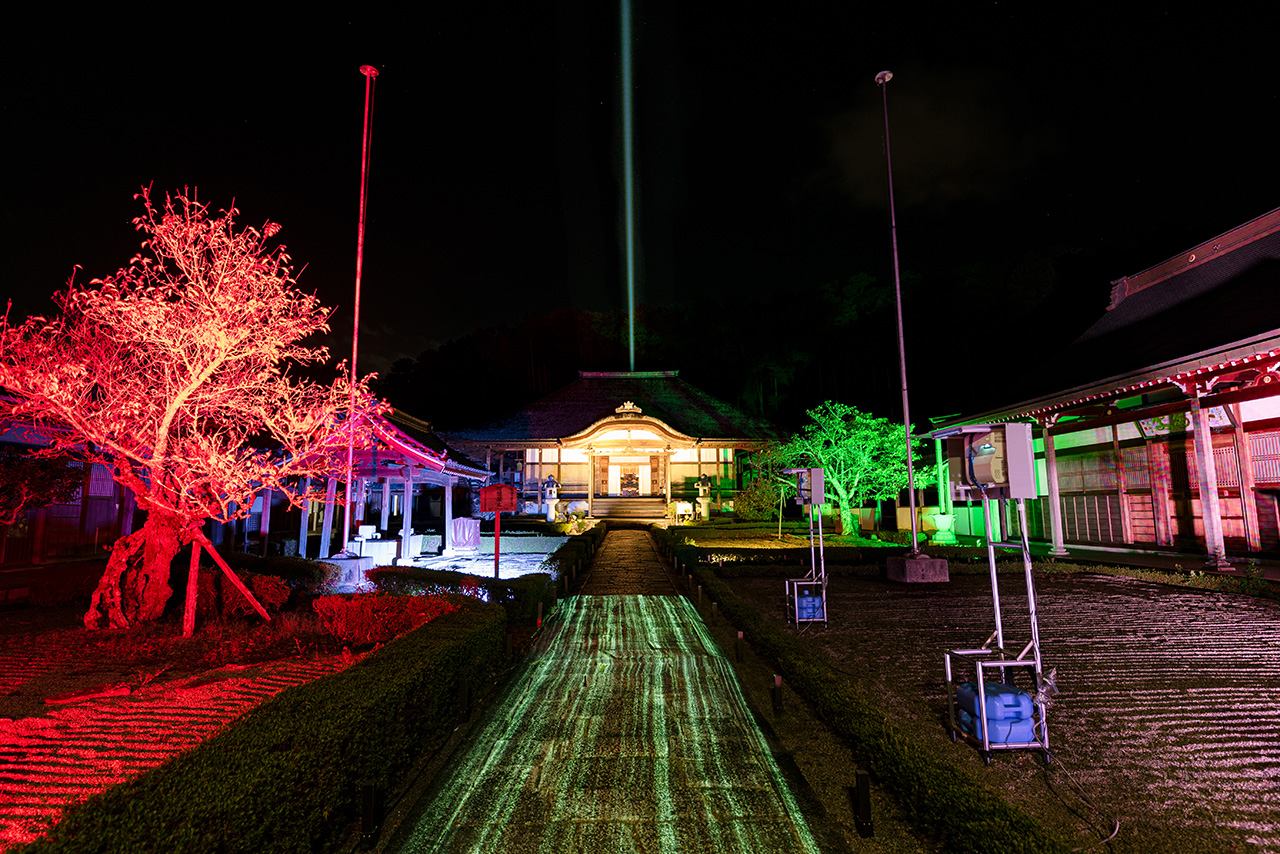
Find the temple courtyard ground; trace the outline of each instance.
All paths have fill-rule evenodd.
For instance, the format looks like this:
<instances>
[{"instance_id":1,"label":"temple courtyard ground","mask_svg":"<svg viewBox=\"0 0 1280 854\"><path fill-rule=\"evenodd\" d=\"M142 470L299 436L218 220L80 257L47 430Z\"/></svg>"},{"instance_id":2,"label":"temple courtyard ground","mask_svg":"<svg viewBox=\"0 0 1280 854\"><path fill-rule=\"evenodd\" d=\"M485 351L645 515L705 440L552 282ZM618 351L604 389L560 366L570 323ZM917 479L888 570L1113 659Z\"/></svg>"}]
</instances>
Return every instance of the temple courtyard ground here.
<instances>
[{"instance_id":1,"label":"temple courtyard ground","mask_svg":"<svg viewBox=\"0 0 1280 854\"><path fill-rule=\"evenodd\" d=\"M611 530L589 571L542 632L534 653L411 794L394 799L377 850L430 851L936 851L877 779L871 787L874 836L859 835L851 804L859 758L783 683L780 714L773 705L773 667L736 641L736 630L662 563L646 530ZM829 566L828 627L812 623L801 634L874 698L906 737L966 768L1078 850L1133 852L1280 852L1280 602L1099 574L1036 576L1043 657L1060 690L1048 712L1052 762L1031 751L997 753L989 767L972 745L952 742L947 732L942 650L979 645L991 632L994 618L988 574L955 570L946 584L908 586L887 582L874 568ZM65 803L152 766L208 735L266 696L350 663L313 654L279 665L212 667L206 675L159 674L126 697L105 697L61 711L29 712L18 694L45 662L24 659L21 626L10 626L1 676L9 682L10 719L0 724L0 850L29 838ZM734 566L733 593L782 625L786 620L782 581L775 567ZM1029 633L1022 574L1000 575L1005 637L1019 649ZM140 705L156 707L137 739L119 740L122 721L139 721ZM17 624L40 612L30 608L0 615ZM92 662L66 661L62 667L84 671Z\"/></svg>"},{"instance_id":2,"label":"temple courtyard ground","mask_svg":"<svg viewBox=\"0 0 1280 854\"><path fill-rule=\"evenodd\" d=\"M557 842L592 840L583 850L808 851L801 823L822 851L938 851L880 785L873 786L874 837L859 837L851 807L858 758L784 685L782 715L772 708L773 670L748 649L738 657L735 631L691 590L682 591L701 620L682 617L657 631L634 596L665 597L684 580L668 575L643 531L611 531L582 589L565 610L569 619L528 673L513 679L513 691L531 690L562 705L497 705L448 783L437 781L399 831L393 851L554 850ZM912 586L890 583L876 573L829 566L828 627L812 623L802 634L879 701L902 731L975 773L1077 850L1180 852L1280 851L1280 602L1230 594L1183 589L1107 575L1048 575L1036 578L1043 657L1059 688L1048 716L1052 761L1032 751L998 752L989 767L971 744L952 743L947 731L942 651L981 645L995 625L989 575L956 573L948 583ZM714 709L719 726L698 736L711 750L743 763L743 781L762 759L743 759L744 734L758 729L777 769L770 801L787 787L803 818L786 817L722 786L735 774L698 765L687 737L708 721ZM744 565L728 581L735 594L780 623L786 620L782 581L771 566L758 578ZM1007 645L1019 648L1029 639L1027 595L1021 574L1000 574L1002 612ZM700 713L689 707L689 678L720 687L727 676L688 669L691 645L701 650L691 659L731 664L746 705L739 708L729 694L703 697ZM748 838L732 835L744 825L775 832ZM515 723L534 706L541 709L522 733ZM506 806L494 806L493 791L510 791ZM459 794L459 773L477 794ZM663 846L664 833L676 833L677 847ZM501 753L512 739L521 746L516 754ZM688 800L699 793L707 798L701 808ZM582 629L609 624L606 634ZM778 834L791 821L795 835Z\"/></svg>"}]
</instances>

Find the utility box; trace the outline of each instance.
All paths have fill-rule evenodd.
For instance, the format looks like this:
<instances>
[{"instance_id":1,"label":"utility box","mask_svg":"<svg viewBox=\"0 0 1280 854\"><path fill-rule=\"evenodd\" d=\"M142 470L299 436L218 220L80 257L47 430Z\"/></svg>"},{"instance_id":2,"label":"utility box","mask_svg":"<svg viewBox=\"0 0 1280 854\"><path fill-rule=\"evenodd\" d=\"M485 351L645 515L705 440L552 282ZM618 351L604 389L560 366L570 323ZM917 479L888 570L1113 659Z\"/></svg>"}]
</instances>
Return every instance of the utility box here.
<instances>
[{"instance_id":1,"label":"utility box","mask_svg":"<svg viewBox=\"0 0 1280 854\"><path fill-rule=\"evenodd\" d=\"M1034 453L1030 423L989 424L979 431L967 431L946 438L949 479L956 500L977 500L984 495L989 498L1038 498L1035 476Z\"/></svg>"},{"instance_id":2,"label":"utility box","mask_svg":"<svg viewBox=\"0 0 1280 854\"><path fill-rule=\"evenodd\" d=\"M785 474L794 474L796 478L797 495L795 500L797 504L803 506L824 504L825 500L824 469L820 468L801 468L785 470Z\"/></svg>"}]
</instances>

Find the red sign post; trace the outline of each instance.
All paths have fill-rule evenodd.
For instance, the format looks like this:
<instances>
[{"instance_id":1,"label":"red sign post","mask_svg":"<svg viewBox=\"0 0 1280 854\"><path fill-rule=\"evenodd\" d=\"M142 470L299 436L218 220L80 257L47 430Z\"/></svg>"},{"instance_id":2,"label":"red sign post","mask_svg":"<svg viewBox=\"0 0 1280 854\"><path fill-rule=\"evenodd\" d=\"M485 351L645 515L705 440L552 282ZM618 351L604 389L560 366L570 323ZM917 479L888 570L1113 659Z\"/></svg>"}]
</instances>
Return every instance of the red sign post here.
<instances>
[{"instance_id":1,"label":"red sign post","mask_svg":"<svg viewBox=\"0 0 1280 854\"><path fill-rule=\"evenodd\" d=\"M480 489L481 512L494 512L495 528L495 549L494 572L495 578L499 578L500 530L501 513L505 511L517 511L517 491L514 486L507 484L493 484Z\"/></svg>"}]
</instances>

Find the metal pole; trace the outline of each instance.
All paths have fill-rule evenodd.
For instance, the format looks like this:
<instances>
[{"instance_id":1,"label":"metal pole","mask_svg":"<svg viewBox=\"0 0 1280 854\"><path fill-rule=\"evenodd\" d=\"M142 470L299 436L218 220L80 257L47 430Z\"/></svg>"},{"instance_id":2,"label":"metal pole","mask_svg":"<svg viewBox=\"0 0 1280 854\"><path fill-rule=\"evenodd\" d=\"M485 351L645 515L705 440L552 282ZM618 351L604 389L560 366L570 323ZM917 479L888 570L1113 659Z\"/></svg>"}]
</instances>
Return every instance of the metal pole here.
<instances>
[{"instance_id":1,"label":"metal pole","mask_svg":"<svg viewBox=\"0 0 1280 854\"><path fill-rule=\"evenodd\" d=\"M1004 644L1000 601L991 518L990 499L984 494L982 498L982 506L984 518L990 576L994 610L995 624L995 631L997 646L1003 650Z\"/></svg>"},{"instance_id":2,"label":"metal pole","mask_svg":"<svg viewBox=\"0 0 1280 854\"><path fill-rule=\"evenodd\" d=\"M884 104L886 165L887 163L895 294L897 314L897 326L905 436L907 456L908 490L911 531L910 554L918 555L916 507L914 489L913 456L911 442L911 424L909 412L905 354L899 262L896 235L896 218L894 202L887 103L887 83L894 76L888 71L882 71L874 78L881 88Z\"/></svg>"},{"instance_id":3,"label":"metal pole","mask_svg":"<svg viewBox=\"0 0 1280 854\"><path fill-rule=\"evenodd\" d=\"M361 175L354 306L352 351L350 367L350 389L348 419L348 446L344 503L342 548L344 553L350 538L350 525L354 456L354 423L356 404L358 337L360 318L361 281L366 217L367 183L370 148L371 115L374 80L379 74L373 66L365 65L359 69L366 77L366 84Z\"/></svg>"}]
</instances>

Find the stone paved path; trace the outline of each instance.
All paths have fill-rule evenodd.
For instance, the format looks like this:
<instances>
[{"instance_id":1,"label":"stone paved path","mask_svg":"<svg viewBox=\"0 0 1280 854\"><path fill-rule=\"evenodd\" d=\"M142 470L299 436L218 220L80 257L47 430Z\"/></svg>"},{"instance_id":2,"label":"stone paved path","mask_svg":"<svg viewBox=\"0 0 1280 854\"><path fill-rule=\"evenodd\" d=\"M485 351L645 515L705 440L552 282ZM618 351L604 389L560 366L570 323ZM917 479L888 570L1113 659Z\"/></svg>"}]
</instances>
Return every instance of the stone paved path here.
<instances>
[{"instance_id":1,"label":"stone paved path","mask_svg":"<svg viewBox=\"0 0 1280 854\"><path fill-rule=\"evenodd\" d=\"M607 854L818 854L819 848L764 738L749 713L735 673L687 599L673 596L579 596L562 601L560 618L549 624L549 640L512 679L509 692L487 715L388 850L418 854L508 854L578 852Z\"/></svg>"},{"instance_id":2,"label":"stone paved path","mask_svg":"<svg viewBox=\"0 0 1280 854\"><path fill-rule=\"evenodd\" d=\"M590 573L580 593L584 595L678 595L656 550L651 536L647 531L622 529L609 531L602 546L593 559Z\"/></svg>"},{"instance_id":3,"label":"stone paved path","mask_svg":"<svg viewBox=\"0 0 1280 854\"><path fill-rule=\"evenodd\" d=\"M764 737L747 708L737 676L691 604L678 595L646 530L611 530L593 560L580 594L563 600L540 645L511 680L506 694L489 712L416 809L416 817L401 826L388 851L485 853L566 852L742 854L784 852L819 853L816 842Z\"/></svg>"}]
</instances>

